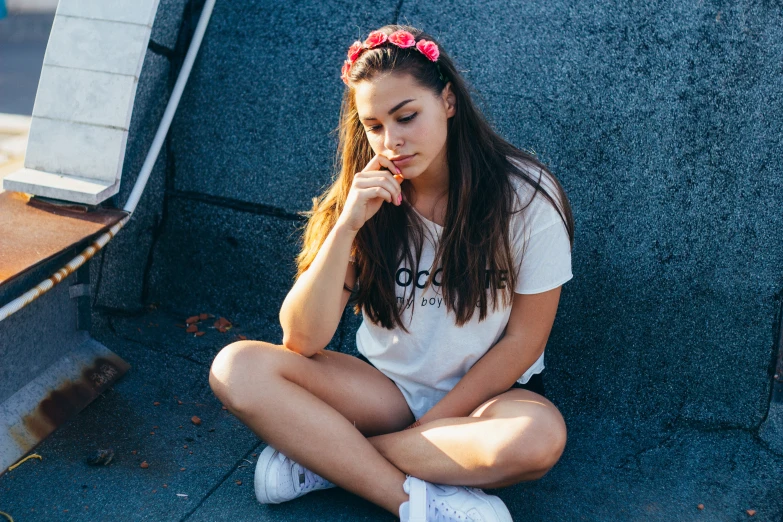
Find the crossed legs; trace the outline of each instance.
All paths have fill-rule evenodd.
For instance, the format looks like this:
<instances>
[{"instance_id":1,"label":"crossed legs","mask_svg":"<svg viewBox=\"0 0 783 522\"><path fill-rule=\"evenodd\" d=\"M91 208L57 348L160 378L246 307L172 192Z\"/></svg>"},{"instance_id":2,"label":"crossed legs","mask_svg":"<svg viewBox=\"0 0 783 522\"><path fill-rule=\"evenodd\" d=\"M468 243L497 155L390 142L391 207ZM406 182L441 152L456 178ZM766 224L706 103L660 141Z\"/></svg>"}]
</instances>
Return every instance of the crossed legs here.
<instances>
[{"instance_id":1,"label":"crossed legs","mask_svg":"<svg viewBox=\"0 0 783 522\"><path fill-rule=\"evenodd\" d=\"M510 390L480 405L469 417L441 419L401 432L415 420L401 393L394 383L372 366L350 355L332 351L322 351L309 358L278 345L257 341L240 341L224 347L212 363L209 379L213 391L225 406L264 441L290 458L340 487L376 504L398 517L400 505L409 499L402 487L406 473L430 482L486 488L502 487L542 477L559 459L565 444L565 425L558 411L548 400L528 390L516 389Z\"/></svg>"}]
</instances>

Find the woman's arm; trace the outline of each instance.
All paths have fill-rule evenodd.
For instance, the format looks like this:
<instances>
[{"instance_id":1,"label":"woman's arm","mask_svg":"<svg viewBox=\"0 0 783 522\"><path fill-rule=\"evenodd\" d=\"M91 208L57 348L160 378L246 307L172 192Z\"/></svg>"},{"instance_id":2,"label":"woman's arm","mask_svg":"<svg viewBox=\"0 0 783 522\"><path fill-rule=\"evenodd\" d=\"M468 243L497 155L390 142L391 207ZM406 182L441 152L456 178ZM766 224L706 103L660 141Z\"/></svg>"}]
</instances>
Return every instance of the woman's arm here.
<instances>
[{"instance_id":1,"label":"woman's arm","mask_svg":"<svg viewBox=\"0 0 783 522\"><path fill-rule=\"evenodd\" d=\"M280 310L279 317L283 332L283 346L305 356L310 357L325 347L334 335L344 310L341 306L349 261L350 252L356 233L339 221L330 232L309 268L301 274L286 297Z\"/></svg>"},{"instance_id":2,"label":"woman's arm","mask_svg":"<svg viewBox=\"0 0 783 522\"><path fill-rule=\"evenodd\" d=\"M479 406L487 400L509 389L513 384L541 355L545 349L556 315L562 286L553 289L536 294L521 294L515 293L509 320L504 336L482 356L444 397L418 420L425 423L445 417L467 417Z\"/></svg>"}]
</instances>

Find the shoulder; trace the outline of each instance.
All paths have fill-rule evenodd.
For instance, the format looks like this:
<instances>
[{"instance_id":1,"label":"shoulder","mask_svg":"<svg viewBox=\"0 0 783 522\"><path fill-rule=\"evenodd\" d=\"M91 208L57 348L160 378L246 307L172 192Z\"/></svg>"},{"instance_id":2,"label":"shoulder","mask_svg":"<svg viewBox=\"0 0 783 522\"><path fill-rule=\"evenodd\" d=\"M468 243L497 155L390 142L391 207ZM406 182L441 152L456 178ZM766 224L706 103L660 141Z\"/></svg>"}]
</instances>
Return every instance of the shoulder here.
<instances>
[{"instance_id":1,"label":"shoulder","mask_svg":"<svg viewBox=\"0 0 783 522\"><path fill-rule=\"evenodd\" d=\"M509 179L515 191L514 205L512 209L514 213L511 217L512 228L518 233L524 231L526 237L533 235L560 222L562 223L563 219L558 211L563 209L559 183L550 172L530 162L523 162L515 159L511 159L512 164L527 175L530 181L521 178L519 174L509 173ZM537 191L533 181L541 185ZM550 195L551 201L546 194Z\"/></svg>"}]
</instances>

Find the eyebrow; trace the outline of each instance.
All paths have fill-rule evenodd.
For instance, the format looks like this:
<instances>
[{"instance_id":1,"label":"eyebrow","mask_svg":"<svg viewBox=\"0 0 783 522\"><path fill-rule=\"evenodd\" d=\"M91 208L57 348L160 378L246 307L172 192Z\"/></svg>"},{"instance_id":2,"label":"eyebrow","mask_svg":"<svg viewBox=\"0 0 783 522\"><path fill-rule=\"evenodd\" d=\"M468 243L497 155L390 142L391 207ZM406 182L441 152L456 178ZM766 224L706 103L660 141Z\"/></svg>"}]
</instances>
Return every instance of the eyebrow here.
<instances>
[{"instance_id":1,"label":"eyebrow","mask_svg":"<svg viewBox=\"0 0 783 522\"><path fill-rule=\"evenodd\" d=\"M411 101L414 101L416 99L408 99L401 102L389 110L388 113L390 115L392 114L403 106L407 103ZM361 119L363 120L361 121L372 120L377 119L373 117L366 117Z\"/></svg>"}]
</instances>

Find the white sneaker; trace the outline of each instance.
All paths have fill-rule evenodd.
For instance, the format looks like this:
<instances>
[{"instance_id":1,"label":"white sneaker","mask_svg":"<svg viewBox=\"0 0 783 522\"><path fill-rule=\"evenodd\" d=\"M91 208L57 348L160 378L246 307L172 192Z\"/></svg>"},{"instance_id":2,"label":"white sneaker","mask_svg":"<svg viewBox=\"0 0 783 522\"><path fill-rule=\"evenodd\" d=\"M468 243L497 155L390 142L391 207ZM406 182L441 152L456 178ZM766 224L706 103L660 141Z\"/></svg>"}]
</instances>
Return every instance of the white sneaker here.
<instances>
[{"instance_id":1,"label":"white sneaker","mask_svg":"<svg viewBox=\"0 0 783 522\"><path fill-rule=\"evenodd\" d=\"M277 504L294 499L313 491L337 487L333 483L298 464L270 446L268 445L259 455L254 474L254 489L258 501L264 504Z\"/></svg>"},{"instance_id":2,"label":"white sneaker","mask_svg":"<svg viewBox=\"0 0 783 522\"><path fill-rule=\"evenodd\" d=\"M401 522L453 522L462 521L485 522L513 522L509 511L501 499L496 496L488 495L478 488L462 486L445 485L432 483L408 475L403 486L404 491L409 494L409 501L404 502L400 507L399 512Z\"/></svg>"}]
</instances>

